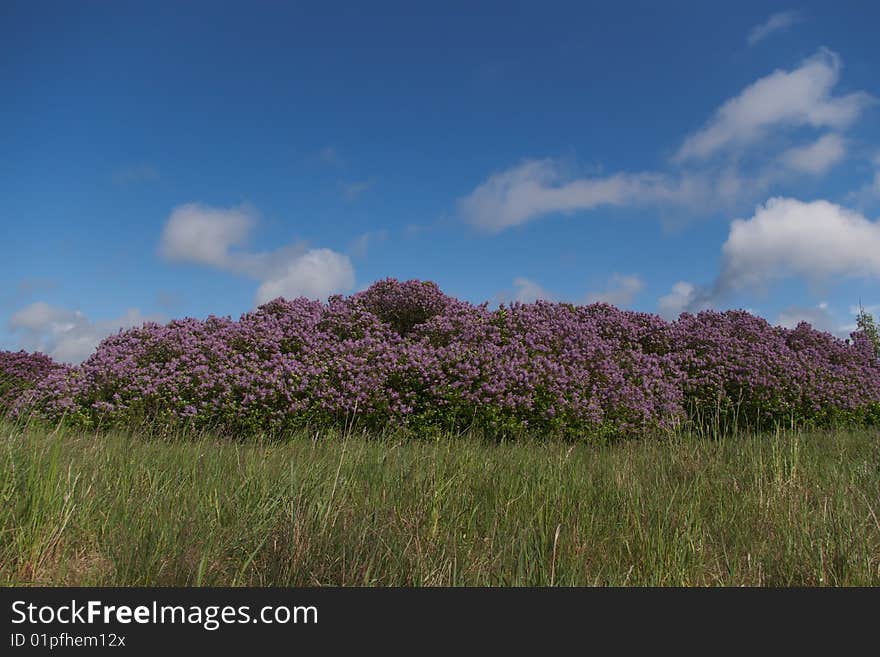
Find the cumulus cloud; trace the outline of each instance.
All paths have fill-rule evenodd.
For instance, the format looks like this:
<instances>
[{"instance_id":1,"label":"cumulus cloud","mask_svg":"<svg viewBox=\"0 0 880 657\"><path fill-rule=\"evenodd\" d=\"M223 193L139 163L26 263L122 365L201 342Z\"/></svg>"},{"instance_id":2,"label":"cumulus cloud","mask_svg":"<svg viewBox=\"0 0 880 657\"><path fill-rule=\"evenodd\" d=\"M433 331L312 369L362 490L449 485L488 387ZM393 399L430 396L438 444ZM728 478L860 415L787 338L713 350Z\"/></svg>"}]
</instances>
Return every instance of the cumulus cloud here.
<instances>
[{"instance_id":1,"label":"cumulus cloud","mask_svg":"<svg viewBox=\"0 0 880 657\"><path fill-rule=\"evenodd\" d=\"M747 36L747 42L749 46L753 46L773 34L784 30L800 20L801 16L799 12L790 10L775 13L762 23L753 27L749 32Z\"/></svg>"},{"instance_id":2,"label":"cumulus cloud","mask_svg":"<svg viewBox=\"0 0 880 657\"><path fill-rule=\"evenodd\" d=\"M812 143L807 145L789 149L781 155L780 162L787 168L799 172L811 174L823 174L842 161L846 154L846 142L838 133L828 133Z\"/></svg>"},{"instance_id":3,"label":"cumulus cloud","mask_svg":"<svg viewBox=\"0 0 880 657\"><path fill-rule=\"evenodd\" d=\"M768 283L781 278L796 276L812 281L820 281L833 276L854 277L880 277L880 223L869 220L860 214L824 200L805 202L788 198L772 198L758 208L752 218L733 220L728 237L722 248L723 264L716 288L720 291L744 288L763 289Z\"/></svg>"},{"instance_id":4,"label":"cumulus cloud","mask_svg":"<svg viewBox=\"0 0 880 657\"><path fill-rule=\"evenodd\" d=\"M716 306L732 293L740 290L765 291L772 283L788 278L797 278L815 284L834 278L880 279L880 221L871 221L859 213L824 200L808 202L778 197L758 206L752 218L732 220L727 239L722 247L722 264L718 275L710 285L699 286L683 281L676 283L669 294L659 299L658 308L663 317L673 318L683 311L691 312ZM802 308L792 307L780 315L780 324L800 315L821 319L815 308L810 316ZM835 329L836 333L847 332L846 326Z\"/></svg>"},{"instance_id":5,"label":"cumulus cloud","mask_svg":"<svg viewBox=\"0 0 880 657\"><path fill-rule=\"evenodd\" d=\"M313 249L291 260L284 266L273 271L259 287L256 296L256 303L261 304L278 297L293 298L303 296L315 299L323 299L336 292L349 290L354 286L355 278L354 270L348 257L327 249Z\"/></svg>"},{"instance_id":6,"label":"cumulus cloud","mask_svg":"<svg viewBox=\"0 0 880 657\"><path fill-rule=\"evenodd\" d=\"M48 354L60 362L75 363L81 362L94 352L99 342L104 338L122 329L140 325L147 321L158 320L158 317L144 317L137 308L130 309L122 316L107 320L92 321L80 311L73 311L40 301L32 304L13 314L9 322L10 330L19 337L19 347L32 351L41 351Z\"/></svg>"},{"instance_id":7,"label":"cumulus cloud","mask_svg":"<svg viewBox=\"0 0 880 657\"><path fill-rule=\"evenodd\" d=\"M191 202L173 209L163 230L159 248L160 254L168 260L201 264L251 277L261 281L255 297L258 304L279 296L292 297L303 296L322 299L331 294L349 291L354 286L354 269L348 256L326 249L309 249L301 244L293 244L269 251L248 251L241 248L245 243L258 218L256 210L248 205L231 208L216 208Z\"/></svg>"},{"instance_id":8,"label":"cumulus cloud","mask_svg":"<svg viewBox=\"0 0 880 657\"><path fill-rule=\"evenodd\" d=\"M257 213L253 207L246 205L230 208L216 208L197 203L188 203L174 208L165 225L160 242L160 253L166 258L173 261L190 262L223 268L231 268L236 261L230 249L243 245L257 220Z\"/></svg>"},{"instance_id":9,"label":"cumulus cloud","mask_svg":"<svg viewBox=\"0 0 880 657\"><path fill-rule=\"evenodd\" d=\"M678 162L707 158L728 147L743 147L758 141L771 130L802 127L842 129L853 123L874 100L869 94L860 91L841 96L833 96L832 91L839 79L841 64L839 56L828 49L822 49L815 55L803 61L799 67L791 71L777 70L747 87L738 95L725 102L705 126L684 141L676 156Z\"/></svg>"},{"instance_id":10,"label":"cumulus cloud","mask_svg":"<svg viewBox=\"0 0 880 657\"><path fill-rule=\"evenodd\" d=\"M635 275L623 275L615 273L611 278L608 286L605 291L597 293L593 293L587 296L587 303L604 302L620 307L628 306L641 291L644 287L644 283L641 278Z\"/></svg>"}]
</instances>

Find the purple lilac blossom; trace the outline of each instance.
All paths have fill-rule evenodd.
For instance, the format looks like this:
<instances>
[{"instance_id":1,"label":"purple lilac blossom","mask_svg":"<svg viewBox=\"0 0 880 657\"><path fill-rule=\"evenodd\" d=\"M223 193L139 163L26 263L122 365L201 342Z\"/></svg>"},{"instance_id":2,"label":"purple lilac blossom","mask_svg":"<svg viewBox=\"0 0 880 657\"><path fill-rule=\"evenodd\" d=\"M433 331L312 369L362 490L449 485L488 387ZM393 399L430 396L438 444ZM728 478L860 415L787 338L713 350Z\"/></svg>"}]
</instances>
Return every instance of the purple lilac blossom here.
<instances>
[{"instance_id":1,"label":"purple lilac blossom","mask_svg":"<svg viewBox=\"0 0 880 657\"><path fill-rule=\"evenodd\" d=\"M102 341L93 355L77 367L59 366L42 354L0 352L0 370L19 383L4 392L13 414L32 414L54 420L64 417L90 425L123 423L142 418L238 432L275 432L299 427L359 424L373 428L395 426L485 429L492 432L521 430L623 435L671 429L688 420L735 413L744 423L801 422L825 423L843 418L877 421L880 407L880 365L869 340L858 332L845 341L802 324L793 329L776 327L744 311L686 313L671 324L652 314L624 311L603 303L584 306L545 302L503 305L494 310L446 296L434 283L386 279L350 297L333 296L327 302L275 299L234 321L229 318L185 319L124 330Z\"/></svg>"}]
</instances>

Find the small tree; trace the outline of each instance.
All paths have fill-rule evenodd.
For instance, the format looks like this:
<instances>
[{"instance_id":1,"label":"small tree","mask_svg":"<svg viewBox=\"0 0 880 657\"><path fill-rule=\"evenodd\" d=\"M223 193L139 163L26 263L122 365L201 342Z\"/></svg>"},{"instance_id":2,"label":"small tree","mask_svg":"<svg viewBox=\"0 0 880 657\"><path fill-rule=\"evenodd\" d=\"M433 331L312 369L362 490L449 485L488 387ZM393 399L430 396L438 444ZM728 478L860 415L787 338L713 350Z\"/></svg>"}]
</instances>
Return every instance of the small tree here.
<instances>
[{"instance_id":1,"label":"small tree","mask_svg":"<svg viewBox=\"0 0 880 657\"><path fill-rule=\"evenodd\" d=\"M860 303L857 319L857 328L861 331L870 339L874 346L878 357L880 357L880 330L871 313L865 310Z\"/></svg>"}]
</instances>

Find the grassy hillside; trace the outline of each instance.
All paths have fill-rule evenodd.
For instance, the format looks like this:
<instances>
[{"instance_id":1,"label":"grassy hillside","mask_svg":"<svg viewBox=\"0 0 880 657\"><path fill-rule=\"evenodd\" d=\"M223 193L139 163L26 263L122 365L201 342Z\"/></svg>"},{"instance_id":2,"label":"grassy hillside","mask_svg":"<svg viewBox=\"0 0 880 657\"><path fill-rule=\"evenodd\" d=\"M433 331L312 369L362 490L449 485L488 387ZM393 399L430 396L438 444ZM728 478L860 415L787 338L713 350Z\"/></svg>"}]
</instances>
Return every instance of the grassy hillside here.
<instances>
[{"instance_id":1,"label":"grassy hillside","mask_svg":"<svg viewBox=\"0 0 880 657\"><path fill-rule=\"evenodd\" d=\"M495 443L451 437L436 441L299 436L282 444L232 443L204 436L167 442L132 435L56 432L4 424L0 457L0 583L8 584L155 585L880 585L880 435L877 431L749 436L721 441L694 438L630 441L603 446L549 442Z\"/></svg>"}]
</instances>

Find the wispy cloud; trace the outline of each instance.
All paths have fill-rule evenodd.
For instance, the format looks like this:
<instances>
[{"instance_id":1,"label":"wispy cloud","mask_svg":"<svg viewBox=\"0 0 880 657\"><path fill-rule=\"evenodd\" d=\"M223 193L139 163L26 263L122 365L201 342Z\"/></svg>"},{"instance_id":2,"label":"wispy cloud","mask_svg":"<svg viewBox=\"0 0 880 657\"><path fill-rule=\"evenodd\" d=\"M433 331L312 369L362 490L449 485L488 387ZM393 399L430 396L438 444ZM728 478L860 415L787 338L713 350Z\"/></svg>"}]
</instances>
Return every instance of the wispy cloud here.
<instances>
[{"instance_id":1,"label":"wispy cloud","mask_svg":"<svg viewBox=\"0 0 880 657\"><path fill-rule=\"evenodd\" d=\"M495 172L458 202L459 215L467 222L489 232L498 232L550 214L579 212L602 207L660 207L682 212L717 212L719 208L733 210L767 195L773 186L799 175L820 175L845 159L848 144L839 131L857 120L876 99L861 91L838 97L832 94L840 73L840 58L825 48L792 71L776 71L754 83L722 105L703 127L684 139L667 171L619 172L608 175L572 177L568 168L555 159L528 159L508 169ZM803 127L834 130L804 143L793 141L796 133L784 129ZM775 153L760 138L773 131ZM750 148L750 158L741 157Z\"/></svg>"},{"instance_id":2,"label":"wispy cloud","mask_svg":"<svg viewBox=\"0 0 880 657\"><path fill-rule=\"evenodd\" d=\"M388 237L388 231L384 229L374 231L369 231L362 234L351 242L347 250L350 255L357 258L365 258L371 246L385 241Z\"/></svg>"},{"instance_id":3,"label":"wispy cloud","mask_svg":"<svg viewBox=\"0 0 880 657\"><path fill-rule=\"evenodd\" d=\"M880 304L866 305L852 305L848 308L851 315L856 316L863 310L873 315L877 315L880 314Z\"/></svg>"},{"instance_id":4,"label":"wispy cloud","mask_svg":"<svg viewBox=\"0 0 880 657\"><path fill-rule=\"evenodd\" d=\"M817 305L809 307L792 306L782 309L773 322L776 325L792 329L802 322L808 323L815 329L832 333L838 337L847 338L851 332L851 327L839 324L831 312L827 302L823 302Z\"/></svg>"},{"instance_id":5,"label":"wispy cloud","mask_svg":"<svg viewBox=\"0 0 880 657\"><path fill-rule=\"evenodd\" d=\"M319 161L327 165L339 168L343 168L347 165L347 161L334 146L326 146L319 151L316 156Z\"/></svg>"},{"instance_id":6,"label":"wispy cloud","mask_svg":"<svg viewBox=\"0 0 880 657\"><path fill-rule=\"evenodd\" d=\"M52 290L58 287L58 283L55 279L43 278L27 278L18 282L17 286L17 293L21 296L30 296L38 293Z\"/></svg>"},{"instance_id":7,"label":"wispy cloud","mask_svg":"<svg viewBox=\"0 0 880 657\"><path fill-rule=\"evenodd\" d=\"M347 183L345 182L340 182L339 185L344 199L351 202L357 199L363 194L373 187L376 180L371 178L366 180Z\"/></svg>"},{"instance_id":8,"label":"wispy cloud","mask_svg":"<svg viewBox=\"0 0 880 657\"><path fill-rule=\"evenodd\" d=\"M630 174L618 174L606 177L565 180L559 163L550 159L526 161L508 170L495 173L459 202L459 210L466 221L485 230L498 231L522 224L538 216L556 212L564 213L595 208L603 205L624 206L671 201L689 193L687 184L656 173Z\"/></svg>"},{"instance_id":9,"label":"wispy cloud","mask_svg":"<svg viewBox=\"0 0 880 657\"><path fill-rule=\"evenodd\" d=\"M778 70L750 85L739 94L725 102L703 128L686 138L675 157L680 162L709 157L726 148L741 148L755 143L771 130L802 127L842 129L853 123L875 99L865 92L860 91L841 96L831 95L839 79L841 67L840 57L828 49L822 49L815 55L807 59L797 68L791 71Z\"/></svg>"},{"instance_id":10,"label":"wispy cloud","mask_svg":"<svg viewBox=\"0 0 880 657\"><path fill-rule=\"evenodd\" d=\"M876 153L871 160L874 168L872 175L869 181L847 196L847 200L861 206L871 206L880 203L880 153Z\"/></svg>"},{"instance_id":11,"label":"wispy cloud","mask_svg":"<svg viewBox=\"0 0 880 657\"><path fill-rule=\"evenodd\" d=\"M780 163L785 167L791 170L804 173L818 175L825 173L845 159L847 148L845 138L835 133L827 133L812 143L788 149L780 157Z\"/></svg>"},{"instance_id":12,"label":"wispy cloud","mask_svg":"<svg viewBox=\"0 0 880 657\"><path fill-rule=\"evenodd\" d=\"M588 294L577 302L591 303L602 302L622 307L629 305L644 287L644 282L636 275L623 275L615 273L610 278L605 290ZM516 277L513 282L513 291L507 291L497 296L500 301L515 301L523 303L529 303L539 300L551 301L559 300L559 296L532 279L524 277Z\"/></svg>"},{"instance_id":13,"label":"wispy cloud","mask_svg":"<svg viewBox=\"0 0 880 657\"><path fill-rule=\"evenodd\" d=\"M524 277L516 277L513 282L514 290L512 300L522 303L532 303L539 300L543 300L548 301L553 299L553 295L539 284L534 281Z\"/></svg>"},{"instance_id":14,"label":"wispy cloud","mask_svg":"<svg viewBox=\"0 0 880 657\"><path fill-rule=\"evenodd\" d=\"M178 292L167 290L161 290L155 294L155 304L167 312L172 313L179 310L182 305L182 298Z\"/></svg>"},{"instance_id":15,"label":"wispy cloud","mask_svg":"<svg viewBox=\"0 0 880 657\"><path fill-rule=\"evenodd\" d=\"M747 42L749 46L753 46L774 34L785 30L803 19L801 13L793 10L789 10L772 14L767 20L762 23L751 28L747 36Z\"/></svg>"}]
</instances>

